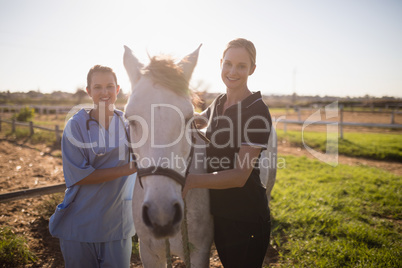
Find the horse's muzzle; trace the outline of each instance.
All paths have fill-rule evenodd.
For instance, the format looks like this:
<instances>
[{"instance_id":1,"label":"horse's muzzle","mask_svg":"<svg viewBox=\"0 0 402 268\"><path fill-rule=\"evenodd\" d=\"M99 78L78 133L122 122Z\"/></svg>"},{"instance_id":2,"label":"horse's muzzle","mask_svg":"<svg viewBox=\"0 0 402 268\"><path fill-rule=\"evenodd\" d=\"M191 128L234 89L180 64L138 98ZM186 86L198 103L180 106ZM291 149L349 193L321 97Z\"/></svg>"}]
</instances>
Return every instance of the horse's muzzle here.
<instances>
[{"instance_id":1,"label":"horse's muzzle","mask_svg":"<svg viewBox=\"0 0 402 268\"><path fill-rule=\"evenodd\" d=\"M161 214L158 214L157 208L154 208L151 203L147 202L143 204L142 211L142 219L145 224L151 231L155 238L160 239L174 236L178 232L183 216L182 208L178 202L174 203L170 209L171 213L165 212L165 217L160 217L156 216Z\"/></svg>"}]
</instances>

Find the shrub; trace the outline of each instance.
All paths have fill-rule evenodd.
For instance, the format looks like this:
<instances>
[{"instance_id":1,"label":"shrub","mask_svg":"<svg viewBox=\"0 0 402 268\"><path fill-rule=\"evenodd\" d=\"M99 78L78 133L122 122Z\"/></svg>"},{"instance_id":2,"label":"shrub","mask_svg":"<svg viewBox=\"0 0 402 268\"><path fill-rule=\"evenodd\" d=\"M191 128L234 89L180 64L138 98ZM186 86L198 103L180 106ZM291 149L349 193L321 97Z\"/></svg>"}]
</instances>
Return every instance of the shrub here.
<instances>
[{"instance_id":1,"label":"shrub","mask_svg":"<svg viewBox=\"0 0 402 268\"><path fill-rule=\"evenodd\" d=\"M35 112L34 108L31 108L27 106L23 108L19 111L20 112L13 117L18 121L26 122L33 118L35 114Z\"/></svg>"},{"instance_id":2,"label":"shrub","mask_svg":"<svg viewBox=\"0 0 402 268\"><path fill-rule=\"evenodd\" d=\"M139 258L140 255L139 250L139 242L137 234L135 234L132 238L132 253L134 257Z\"/></svg>"},{"instance_id":3,"label":"shrub","mask_svg":"<svg viewBox=\"0 0 402 268\"><path fill-rule=\"evenodd\" d=\"M20 266L23 264L27 264L36 260L36 256L31 252L30 252L26 242L23 237L17 235L9 228L0 228L0 267L15 267Z\"/></svg>"}]
</instances>

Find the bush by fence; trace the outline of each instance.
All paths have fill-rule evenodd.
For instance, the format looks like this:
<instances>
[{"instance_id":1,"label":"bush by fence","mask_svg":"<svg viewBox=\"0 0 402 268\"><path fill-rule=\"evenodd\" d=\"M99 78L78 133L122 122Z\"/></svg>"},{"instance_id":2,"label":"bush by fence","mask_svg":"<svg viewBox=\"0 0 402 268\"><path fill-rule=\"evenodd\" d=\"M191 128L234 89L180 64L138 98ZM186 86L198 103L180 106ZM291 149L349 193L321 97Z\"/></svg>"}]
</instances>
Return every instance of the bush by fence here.
<instances>
[{"instance_id":1,"label":"bush by fence","mask_svg":"<svg viewBox=\"0 0 402 268\"><path fill-rule=\"evenodd\" d=\"M35 110L34 109L27 106L23 108L17 113L12 117L18 121L25 122L27 122L33 118L35 114Z\"/></svg>"}]
</instances>

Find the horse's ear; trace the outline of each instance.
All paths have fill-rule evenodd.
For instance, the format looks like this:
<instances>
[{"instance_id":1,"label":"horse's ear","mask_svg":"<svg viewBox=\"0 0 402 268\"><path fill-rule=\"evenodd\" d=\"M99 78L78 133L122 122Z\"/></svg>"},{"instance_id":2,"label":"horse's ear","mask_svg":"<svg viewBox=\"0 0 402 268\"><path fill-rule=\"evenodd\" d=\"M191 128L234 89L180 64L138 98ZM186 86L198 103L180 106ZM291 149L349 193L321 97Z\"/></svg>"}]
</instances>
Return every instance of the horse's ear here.
<instances>
[{"instance_id":1,"label":"horse's ear","mask_svg":"<svg viewBox=\"0 0 402 268\"><path fill-rule=\"evenodd\" d=\"M190 81L192 74L197 63L199 52L200 49L202 45L201 43L200 46L192 53L186 56L180 61L179 66L181 66L182 69L185 77L187 81Z\"/></svg>"},{"instance_id":2,"label":"horse's ear","mask_svg":"<svg viewBox=\"0 0 402 268\"><path fill-rule=\"evenodd\" d=\"M139 71L143 68L143 64L139 62L139 60L133 55L132 51L129 47L125 46L124 45L125 50L123 60L124 65L131 82L132 86L133 87L139 80L141 76L141 71Z\"/></svg>"}]
</instances>

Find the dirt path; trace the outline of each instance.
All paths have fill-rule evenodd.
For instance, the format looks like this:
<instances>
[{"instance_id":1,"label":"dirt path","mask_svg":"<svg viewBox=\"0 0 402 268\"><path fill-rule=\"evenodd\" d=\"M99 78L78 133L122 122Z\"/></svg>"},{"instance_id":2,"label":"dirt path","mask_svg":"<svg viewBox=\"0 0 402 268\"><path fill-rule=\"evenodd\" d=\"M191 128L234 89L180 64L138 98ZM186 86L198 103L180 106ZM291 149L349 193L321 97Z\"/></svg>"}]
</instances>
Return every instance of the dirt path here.
<instances>
[{"instance_id":1,"label":"dirt path","mask_svg":"<svg viewBox=\"0 0 402 268\"><path fill-rule=\"evenodd\" d=\"M0 194L8 192L45 186L62 183L64 182L62 169L61 154L60 150L53 150L45 146L39 145L31 145L27 143L18 143L0 139ZM39 260L33 265L24 267L63 267L63 262L57 239L51 237L47 227L48 221L47 216L42 215L40 205L44 202L50 200L50 196L43 196L4 203L0 203L0 227L10 226L16 233L25 237L31 250L36 254ZM339 162L343 164L354 165L366 165L384 169L398 175L402 175L402 164L339 156ZM315 158L304 149L290 146L281 142L278 151L280 155L288 155L305 156L311 158ZM222 267L215 251L212 251L211 262L210 267ZM132 267L138 268L142 266L139 260L133 258L132 263ZM176 261L173 267L183 267L181 262ZM277 255L272 250L269 254Z\"/></svg>"},{"instance_id":2,"label":"dirt path","mask_svg":"<svg viewBox=\"0 0 402 268\"><path fill-rule=\"evenodd\" d=\"M62 183L64 182L61 158L56 155L60 155L60 151L54 151L42 145L34 146L27 144L19 144L5 140L0 140L0 194L15 191ZM59 248L57 239L52 238L48 232L47 225L47 220L41 214L39 206L45 201L49 199L49 196L43 196L4 203L0 203L0 227L12 227L15 233L24 236L27 241L30 248L38 257L38 262L34 265L29 267L62 267L62 257Z\"/></svg>"}]
</instances>

